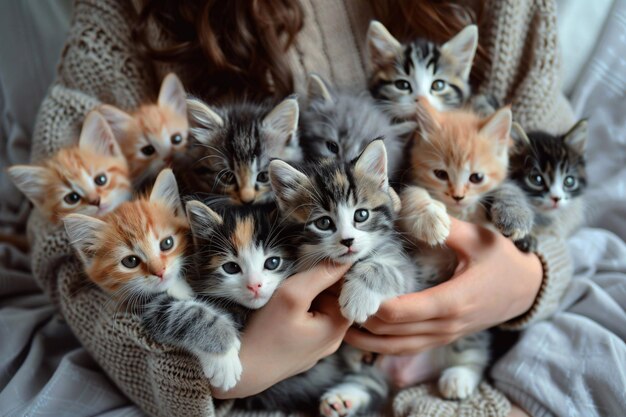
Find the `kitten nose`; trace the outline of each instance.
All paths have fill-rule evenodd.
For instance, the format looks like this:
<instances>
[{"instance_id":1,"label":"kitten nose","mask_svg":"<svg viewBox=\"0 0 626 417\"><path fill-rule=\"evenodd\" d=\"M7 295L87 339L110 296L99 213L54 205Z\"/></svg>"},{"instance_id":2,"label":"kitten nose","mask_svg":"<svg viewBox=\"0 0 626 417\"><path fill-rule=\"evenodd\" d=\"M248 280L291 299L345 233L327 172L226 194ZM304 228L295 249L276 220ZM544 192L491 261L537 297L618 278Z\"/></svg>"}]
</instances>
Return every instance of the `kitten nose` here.
<instances>
[{"instance_id":1,"label":"kitten nose","mask_svg":"<svg viewBox=\"0 0 626 417\"><path fill-rule=\"evenodd\" d=\"M460 201L464 199L464 196L453 196L453 199L458 202L459 201Z\"/></svg>"},{"instance_id":2,"label":"kitten nose","mask_svg":"<svg viewBox=\"0 0 626 417\"><path fill-rule=\"evenodd\" d=\"M88 203L91 205L93 205L98 207L100 205L100 201L101 201L100 197L96 197L98 198L93 199Z\"/></svg>"},{"instance_id":3,"label":"kitten nose","mask_svg":"<svg viewBox=\"0 0 626 417\"><path fill-rule=\"evenodd\" d=\"M551 199L556 203L558 203L561 199L560 197L556 197L552 196Z\"/></svg>"},{"instance_id":4,"label":"kitten nose","mask_svg":"<svg viewBox=\"0 0 626 417\"><path fill-rule=\"evenodd\" d=\"M255 283L246 285L246 288L256 295L257 295L262 286L262 283L258 282L260 283Z\"/></svg>"},{"instance_id":5,"label":"kitten nose","mask_svg":"<svg viewBox=\"0 0 626 417\"><path fill-rule=\"evenodd\" d=\"M154 273L154 275L162 279L164 275L165 269L164 267L161 271L157 272Z\"/></svg>"},{"instance_id":6,"label":"kitten nose","mask_svg":"<svg viewBox=\"0 0 626 417\"><path fill-rule=\"evenodd\" d=\"M347 239L344 239L340 241L341 244L349 248L352 246L354 239L355 238L351 238Z\"/></svg>"},{"instance_id":7,"label":"kitten nose","mask_svg":"<svg viewBox=\"0 0 626 417\"><path fill-rule=\"evenodd\" d=\"M241 201L245 204L250 203L255 199L255 194L254 189L250 188L242 188L240 192L240 197Z\"/></svg>"}]
</instances>

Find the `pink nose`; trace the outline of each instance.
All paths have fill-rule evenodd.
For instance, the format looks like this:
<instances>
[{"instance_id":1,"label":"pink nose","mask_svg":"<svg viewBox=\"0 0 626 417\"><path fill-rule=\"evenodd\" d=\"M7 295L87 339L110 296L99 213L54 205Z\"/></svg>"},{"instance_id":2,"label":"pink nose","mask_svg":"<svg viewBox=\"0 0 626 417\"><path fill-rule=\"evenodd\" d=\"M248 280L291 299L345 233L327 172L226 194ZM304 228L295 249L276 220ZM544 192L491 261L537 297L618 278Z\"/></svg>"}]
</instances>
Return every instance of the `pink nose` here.
<instances>
[{"instance_id":1,"label":"pink nose","mask_svg":"<svg viewBox=\"0 0 626 417\"><path fill-rule=\"evenodd\" d=\"M165 269L164 267L161 271L155 273L154 275L162 279L164 275Z\"/></svg>"},{"instance_id":2,"label":"pink nose","mask_svg":"<svg viewBox=\"0 0 626 417\"><path fill-rule=\"evenodd\" d=\"M258 294L259 290L261 289L262 285L261 283L252 283L254 284L250 284L246 285L246 288L255 294Z\"/></svg>"}]
</instances>

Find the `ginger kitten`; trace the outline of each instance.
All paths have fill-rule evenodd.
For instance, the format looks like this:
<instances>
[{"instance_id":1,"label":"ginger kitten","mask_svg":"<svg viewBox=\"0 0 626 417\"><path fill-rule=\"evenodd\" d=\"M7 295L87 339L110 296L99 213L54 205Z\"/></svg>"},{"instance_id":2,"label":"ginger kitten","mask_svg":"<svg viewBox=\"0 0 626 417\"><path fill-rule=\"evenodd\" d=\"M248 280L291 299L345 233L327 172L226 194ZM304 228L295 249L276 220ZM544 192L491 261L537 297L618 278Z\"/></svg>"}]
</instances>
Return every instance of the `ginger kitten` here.
<instances>
[{"instance_id":1,"label":"ginger kitten","mask_svg":"<svg viewBox=\"0 0 626 417\"><path fill-rule=\"evenodd\" d=\"M113 210L121 203L131 198L131 187L127 162L105 119L98 112L90 112L84 122L77 145L59 150L56 154L38 164L30 165L15 165L8 169L9 176L20 191L53 223L58 223L62 217L71 213L78 213L99 217Z\"/></svg>"},{"instance_id":2,"label":"ginger kitten","mask_svg":"<svg viewBox=\"0 0 626 417\"><path fill-rule=\"evenodd\" d=\"M188 298L193 293L184 280L183 273L189 228L179 196L176 181L171 170L167 169L160 173L149 196L145 196L121 205L113 212L100 219L82 214L70 214L63 219L71 244L84 265L87 276L103 290L121 298L128 298L135 295L142 296L166 292L176 298Z\"/></svg>"},{"instance_id":3,"label":"ginger kitten","mask_svg":"<svg viewBox=\"0 0 626 417\"><path fill-rule=\"evenodd\" d=\"M171 164L173 160L183 155L187 148L188 128L186 93L180 80L174 73L170 73L163 80L156 103L142 105L132 113L128 113L111 105L102 105L98 109L108 121L129 163L131 176L134 184L138 186L153 178L165 167Z\"/></svg>"}]
</instances>

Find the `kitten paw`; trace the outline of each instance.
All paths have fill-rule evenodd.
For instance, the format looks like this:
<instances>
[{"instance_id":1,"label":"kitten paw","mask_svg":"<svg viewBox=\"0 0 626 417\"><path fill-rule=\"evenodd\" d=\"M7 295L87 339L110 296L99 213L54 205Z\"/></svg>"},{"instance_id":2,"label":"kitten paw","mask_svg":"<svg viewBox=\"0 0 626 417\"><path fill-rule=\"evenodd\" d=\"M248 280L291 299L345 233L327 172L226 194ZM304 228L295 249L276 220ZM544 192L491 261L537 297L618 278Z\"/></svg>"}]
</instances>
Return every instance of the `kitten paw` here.
<instances>
[{"instance_id":1,"label":"kitten paw","mask_svg":"<svg viewBox=\"0 0 626 417\"><path fill-rule=\"evenodd\" d=\"M537 248L537 240L534 236L530 235L528 235L523 238L515 241L514 242L517 248L521 251L527 253L535 251Z\"/></svg>"},{"instance_id":2,"label":"kitten paw","mask_svg":"<svg viewBox=\"0 0 626 417\"><path fill-rule=\"evenodd\" d=\"M438 388L443 397L447 399L464 399L470 396L474 391L480 382L482 376L467 366L454 366L444 370L438 381Z\"/></svg>"},{"instance_id":3,"label":"kitten paw","mask_svg":"<svg viewBox=\"0 0 626 417\"><path fill-rule=\"evenodd\" d=\"M381 298L366 289L361 290L357 292L344 289L341 293L339 299L339 303L342 314L347 319L356 323L364 323L369 317L377 312L381 303Z\"/></svg>"},{"instance_id":4,"label":"kitten paw","mask_svg":"<svg viewBox=\"0 0 626 417\"><path fill-rule=\"evenodd\" d=\"M421 209L412 226L413 236L417 239L427 243L432 246L440 245L444 243L450 232L451 221L444 204L438 201L433 200Z\"/></svg>"},{"instance_id":5,"label":"kitten paw","mask_svg":"<svg viewBox=\"0 0 626 417\"><path fill-rule=\"evenodd\" d=\"M368 394L360 389L351 389L346 386L345 389L339 387L324 394L321 399L319 408L320 414L324 417L348 417L356 414L367 402Z\"/></svg>"},{"instance_id":6,"label":"kitten paw","mask_svg":"<svg viewBox=\"0 0 626 417\"><path fill-rule=\"evenodd\" d=\"M240 379L242 372L242 365L239 356L240 342L237 340L237 344L230 349L224 354L220 355L216 354L204 354L199 357L205 376L208 378L212 386L226 391L234 387Z\"/></svg>"},{"instance_id":7,"label":"kitten paw","mask_svg":"<svg viewBox=\"0 0 626 417\"><path fill-rule=\"evenodd\" d=\"M505 236L510 238L514 241L521 240L531 233L534 223L534 214L530 208L524 205L518 206L513 206L506 204L494 204L491 209L491 216L494 226Z\"/></svg>"}]
</instances>

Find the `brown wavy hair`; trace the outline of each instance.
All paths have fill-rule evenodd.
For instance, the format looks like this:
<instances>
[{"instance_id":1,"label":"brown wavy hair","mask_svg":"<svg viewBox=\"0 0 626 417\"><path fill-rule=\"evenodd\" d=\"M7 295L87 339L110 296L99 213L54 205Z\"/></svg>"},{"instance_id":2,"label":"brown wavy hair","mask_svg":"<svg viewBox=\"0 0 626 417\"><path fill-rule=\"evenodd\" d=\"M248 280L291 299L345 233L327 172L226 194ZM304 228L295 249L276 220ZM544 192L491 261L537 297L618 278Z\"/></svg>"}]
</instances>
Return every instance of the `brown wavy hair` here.
<instances>
[{"instance_id":1,"label":"brown wavy hair","mask_svg":"<svg viewBox=\"0 0 626 417\"><path fill-rule=\"evenodd\" d=\"M293 75L285 54L294 42L303 25L304 13L298 0L144 0L144 4L134 31L134 36L145 55L154 61L175 63L185 69L185 73L181 74L186 88L204 98L213 100L233 96L252 98L263 98L270 96L281 98L293 92ZM457 2L429 0L422 1L408 0L369 0L375 16L401 40L407 40L419 36L426 37L442 44L470 23L481 23L483 2L478 0L479 10L461 6ZM483 46L479 46L472 77L473 84L479 83L489 63L488 57ZM151 18L164 30L170 39L166 46L153 45L148 28Z\"/></svg>"}]
</instances>

